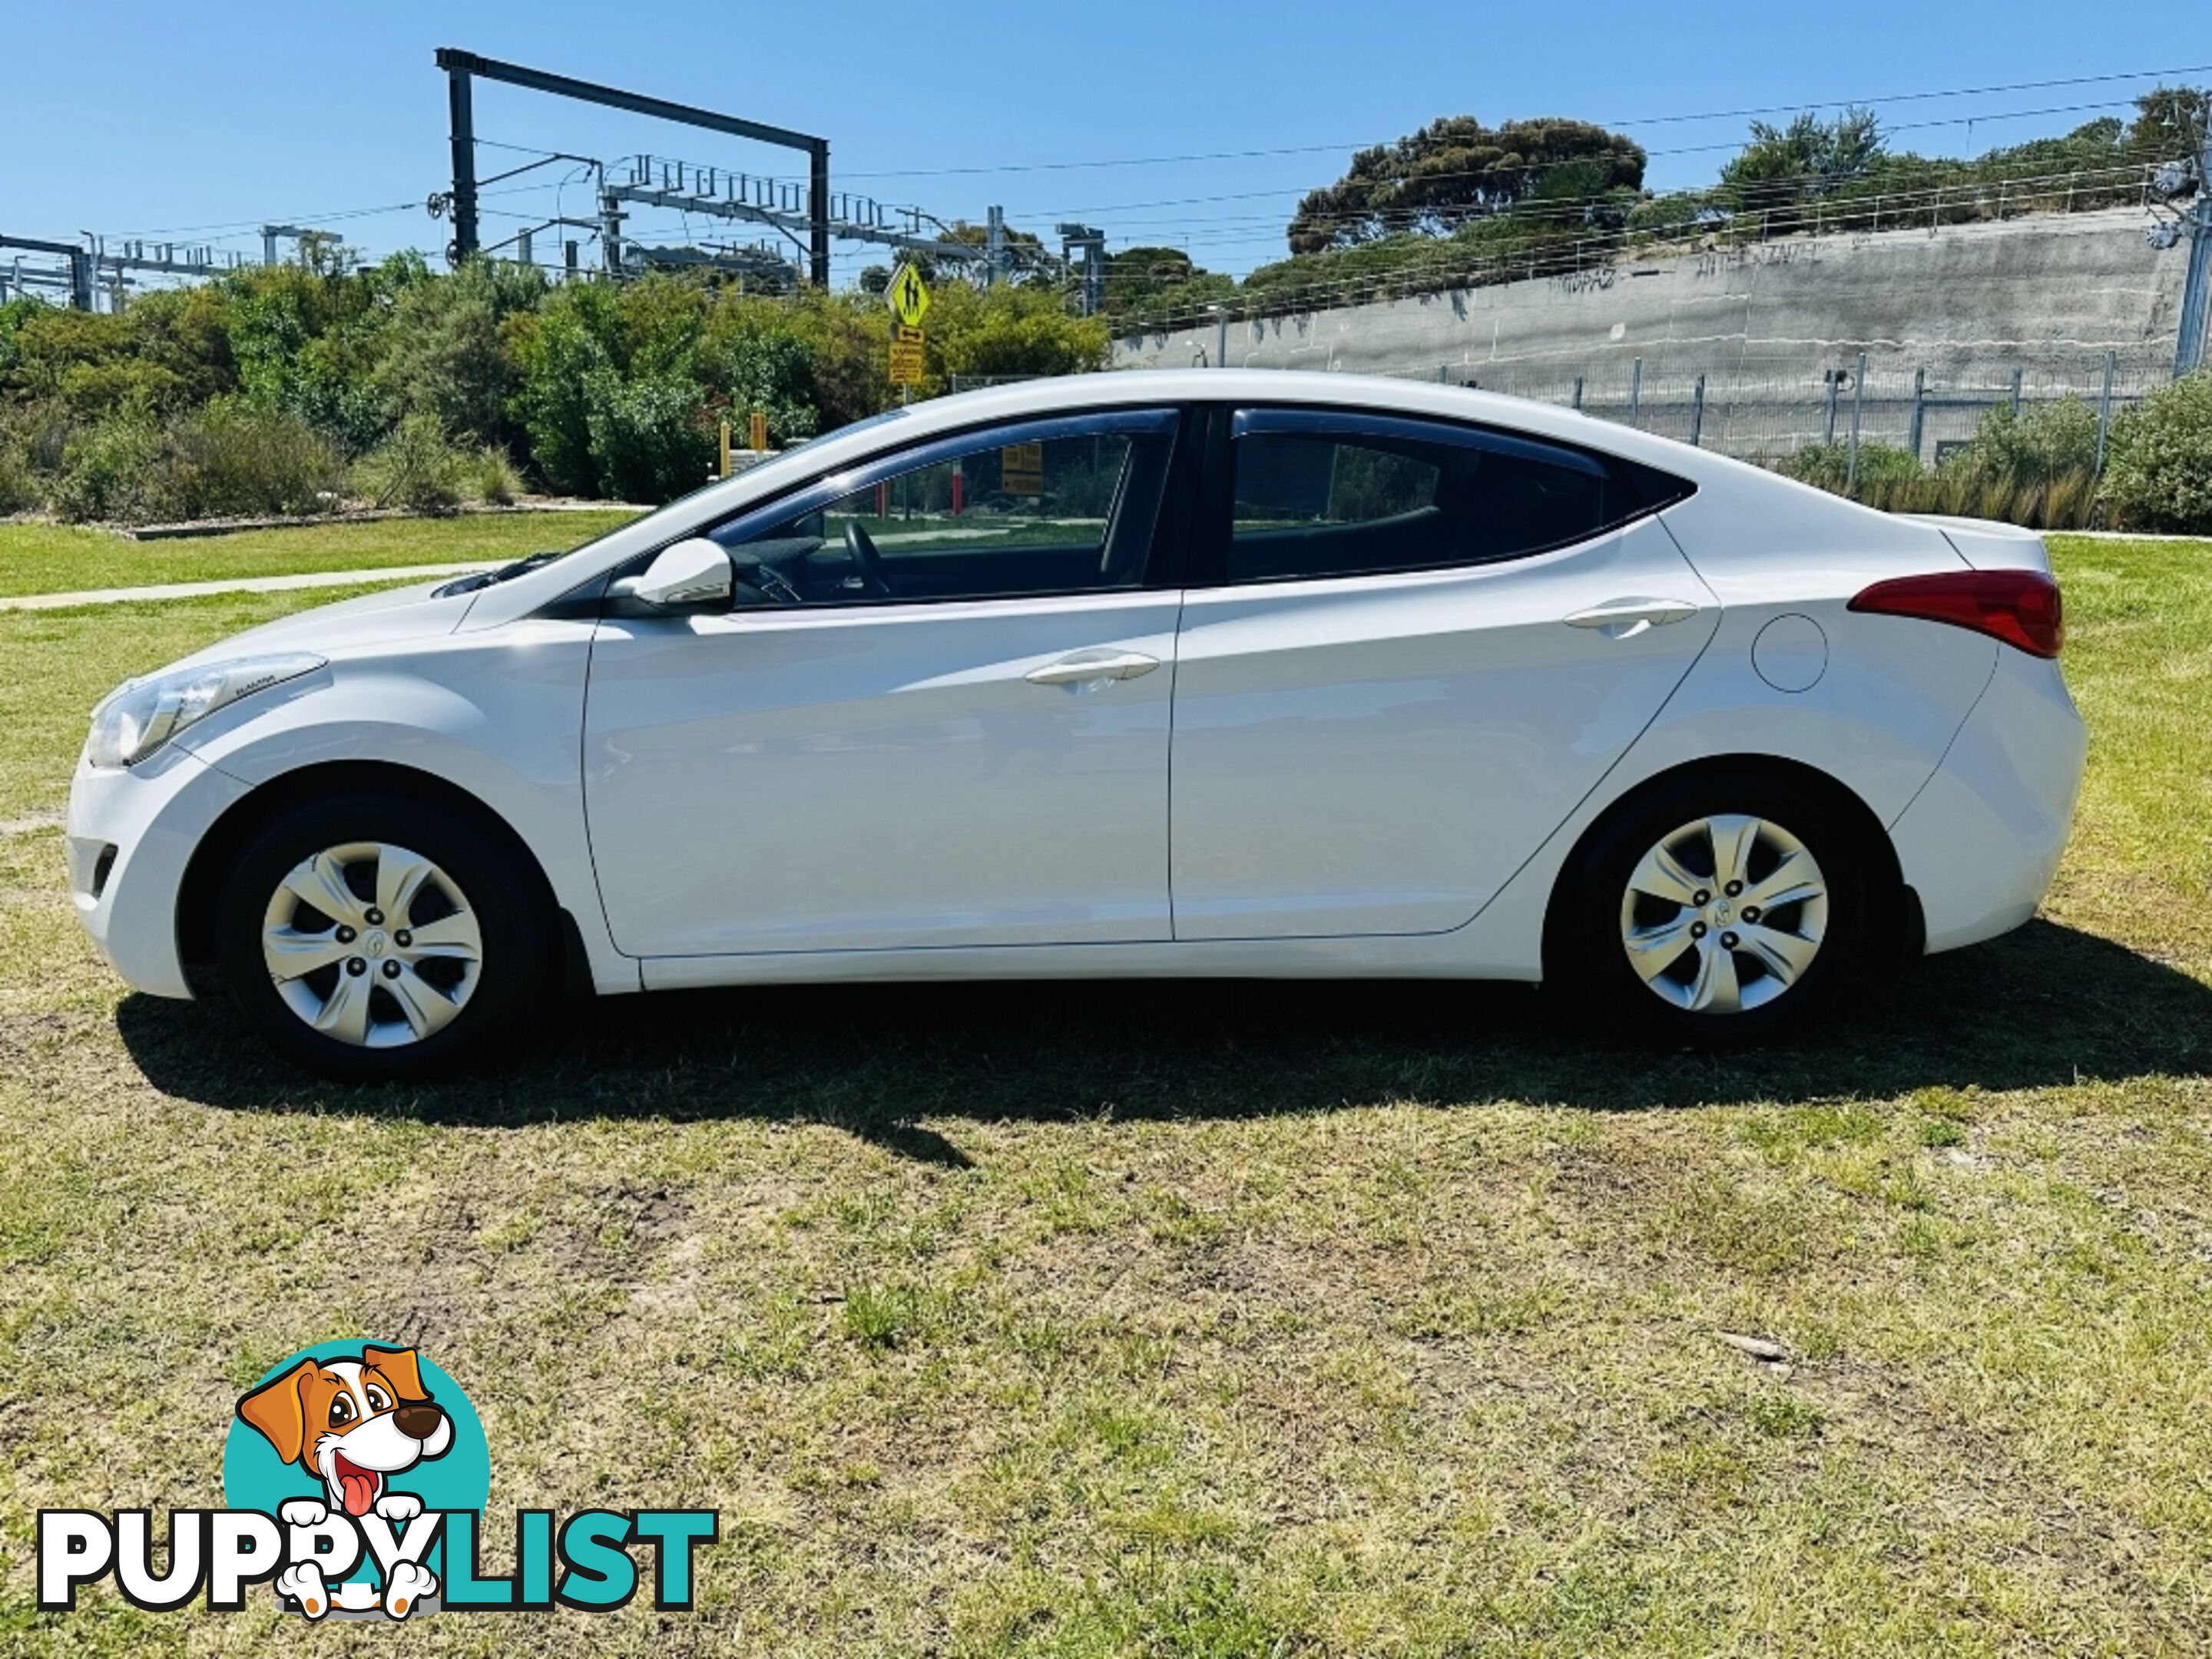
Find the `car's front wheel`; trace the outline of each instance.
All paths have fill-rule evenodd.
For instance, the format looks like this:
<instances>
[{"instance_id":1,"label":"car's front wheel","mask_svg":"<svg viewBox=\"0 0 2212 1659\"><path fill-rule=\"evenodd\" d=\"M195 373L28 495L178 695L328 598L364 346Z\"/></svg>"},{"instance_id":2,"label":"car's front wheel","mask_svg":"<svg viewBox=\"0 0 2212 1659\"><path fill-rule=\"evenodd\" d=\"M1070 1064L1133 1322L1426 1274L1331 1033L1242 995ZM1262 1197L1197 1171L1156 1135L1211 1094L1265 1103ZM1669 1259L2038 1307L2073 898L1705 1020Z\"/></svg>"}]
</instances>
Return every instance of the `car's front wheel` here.
<instances>
[{"instance_id":1,"label":"car's front wheel","mask_svg":"<svg viewBox=\"0 0 2212 1659\"><path fill-rule=\"evenodd\" d=\"M218 900L217 952L225 978L245 1014L281 1053L324 1074L354 1079L400 1078L441 1067L513 1030L520 1013L553 992L553 936L543 902L514 853L464 817L422 802L369 796L333 799L295 808L273 820L246 847Z\"/></svg>"},{"instance_id":2,"label":"car's front wheel","mask_svg":"<svg viewBox=\"0 0 2212 1659\"><path fill-rule=\"evenodd\" d=\"M1715 773L1664 784L1602 827L1571 867L1548 951L1547 975L1577 1004L1615 1026L1663 1039L1727 1042L1767 1037L1834 1007L1869 959L1876 866L1859 828L1818 793L1784 777Z\"/></svg>"}]
</instances>

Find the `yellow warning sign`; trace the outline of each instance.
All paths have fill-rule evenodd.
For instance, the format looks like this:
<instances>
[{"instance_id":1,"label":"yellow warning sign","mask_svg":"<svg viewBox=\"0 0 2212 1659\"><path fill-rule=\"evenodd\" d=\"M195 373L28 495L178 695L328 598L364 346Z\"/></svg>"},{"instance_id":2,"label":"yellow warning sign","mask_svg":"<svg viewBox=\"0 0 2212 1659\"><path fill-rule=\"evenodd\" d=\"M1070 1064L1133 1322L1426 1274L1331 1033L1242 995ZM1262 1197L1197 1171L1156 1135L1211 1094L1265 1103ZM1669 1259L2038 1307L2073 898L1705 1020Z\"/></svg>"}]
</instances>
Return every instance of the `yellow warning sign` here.
<instances>
[{"instance_id":1,"label":"yellow warning sign","mask_svg":"<svg viewBox=\"0 0 2212 1659\"><path fill-rule=\"evenodd\" d=\"M902 263L893 274L886 290L887 302L900 324L909 329L920 325L930 306L930 296L927 287L916 268L911 264Z\"/></svg>"},{"instance_id":2,"label":"yellow warning sign","mask_svg":"<svg viewBox=\"0 0 2212 1659\"><path fill-rule=\"evenodd\" d=\"M910 386L920 383L925 377L924 362L925 331L918 327L902 325L894 328L890 348L890 380L895 384Z\"/></svg>"}]
</instances>

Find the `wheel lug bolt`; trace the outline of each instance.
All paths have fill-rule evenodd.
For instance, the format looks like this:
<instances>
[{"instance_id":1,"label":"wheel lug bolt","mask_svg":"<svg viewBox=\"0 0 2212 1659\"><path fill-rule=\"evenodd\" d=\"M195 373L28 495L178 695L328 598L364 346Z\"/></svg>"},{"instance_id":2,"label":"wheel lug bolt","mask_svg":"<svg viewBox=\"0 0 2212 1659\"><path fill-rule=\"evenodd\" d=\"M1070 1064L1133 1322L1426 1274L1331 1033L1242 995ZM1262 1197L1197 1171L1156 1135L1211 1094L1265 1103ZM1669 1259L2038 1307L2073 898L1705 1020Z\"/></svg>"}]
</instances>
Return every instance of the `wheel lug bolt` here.
<instances>
[{"instance_id":1,"label":"wheel lug bolt","mask_svg":"<svg viewBox=\"0 0 2212 1659\"><path fill-rule=\"evenodd\" d=\"M1724 890L1728 896L1734 897L1741 894L1742 888L1742 882L1732 880L1726 884Z\"/></svg>"},{"instance_id":2,"label":"wheel lug bolt","mask_svg":"<svg viewBox=\"0 0 2212 1659\"><path fill-rule=\"evenodd\" d=\"M393 960L387 960L383 966L383 975L388 979L397 979L400 975L402 969L400 963Z\"/></svg>"},{"instance_id":3,"label":"wheel lug bolt","mask_svg":"<svg viewBox=\"0 0 2212 1659\"><path fill-rule=\"evenodd\" d=\"M1708 890L1698 890L1693 896L1692 902L1695 906L1702 907L1710 902L1711 896Z\"/></svg>"},{"instance_id":4,"label":"wheel lug bolt","mask_svg":"<svg viewBox=\"0 0 2212 1659\"><path fill-rule=\"evenodd\" d=\"M352 927L342 925L336 928L335 938L340 945L350 945L357 935Z\"/></svg>"},{"instance_id":5,"label":"wheel lug bolt","mask_svg":"<svg viewBox=\"0 0 2212 1659\"><path fill-rule=\"evenodd\" d=\"M1731 932L1722 934L1721 943L1723 948L1733 951L1736 948L1739 941L1736 934Z\"/></svg>"},{"instance_id":6,"label":"wheel lug bolt","mask_svg":"<svg viewBox=\"0 0 2212 1659\"><path fill-rule=\"evenodd\" d=\"M1742 911L1742 919L1747 924L1754 924L1759 921L1761 913L1758 906L1745 906Z\"/></svg>"},{"instance_id":7,"label":"wheel lug bolt","mask_svg":"<svg viewBox=\"0 0 2212 1659\"><path fill-rule=\"evenodd\" d=\"M371 927L383 926L384 917L382 913L379 908L371 908L366 912L365 920Z\"/></svg>"},{"instance_id":8,"label":"wheel lug bolt","mask_svg":"<svg viewBox=\"0 0 2212 1659\"><path fill-rule=\"evenodd\" d=\"M1689 932L1693 939L1703 939L1709 930L1703 921L1692 923Z\"/></svg>"},{"instance_id":9,"label":"wheel lug bolt","mask_svg":"<svg viewBox=\"0 0 2212 1659\"><path fill-rule=\"evenodd\" d=\"M356 957L349 958L346 963L346 971L349 975L358 976L366 971L367 963L364 958Z\"/></svg>"},{"instance_id":10,"label":"wheel lug bolt","mask_svg":"<svg viewBox=\"0 0 2212 1659\"><path fill-rule=\"evenodd\" d=\"M398 947L406 948L411 945L411 933L404 928L397 930L394 934L394 942Z\"/></svg>"}]
</instances>

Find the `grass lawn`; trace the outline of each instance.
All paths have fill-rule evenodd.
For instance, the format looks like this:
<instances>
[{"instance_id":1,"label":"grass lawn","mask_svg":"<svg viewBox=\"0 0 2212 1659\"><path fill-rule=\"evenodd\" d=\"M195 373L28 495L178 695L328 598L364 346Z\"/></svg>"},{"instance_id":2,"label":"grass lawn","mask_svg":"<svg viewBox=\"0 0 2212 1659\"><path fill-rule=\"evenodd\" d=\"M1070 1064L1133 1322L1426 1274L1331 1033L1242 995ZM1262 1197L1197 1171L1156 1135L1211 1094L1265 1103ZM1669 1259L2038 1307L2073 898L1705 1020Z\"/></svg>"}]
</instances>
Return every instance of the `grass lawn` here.
<instances>
[{"instance_id":1,"label":"grass lawn","mask_svg":"<svg viewBox=\"0 0 2212 1659\"><path fill-rule=\"evenodd\" d=\"M322 595L0 617L9 672L0 749L0 1643L25 1652L366 1652L362 1631L283 1628L263 1599L238 1616L137 1614L102 1583L65 1619L33 1613L27 1547L40 1506L212 1506L231 1401L269 1363L317 1339L355 1334L416 1342L467 1388L491 1436L494 1506L702 1505L722 1511L695 1615L432 1620L404 1640L422 1651L672 1654L2197 1653L2212 1644L2212 544L2060 542L2073 683L2094 738L2079 830L2045 918L2006 940L1917 966L1817 1042L1751 1056L1605 1051L1538 1020L1525 992L1447 986L1141 985L821 988L621 1000L560 1024L532 1063L439 1087L375 1091L317 1085L267 1060L222 1008L125 997L82 943L61 883L57 812L88 702L116 676ZM1788 1361L1748 1360L1720 1332L1770 1336Z\"/></svg>"},{"instance_id":2,"label":"grass lawn","mask_svg":"<svg viewBox=\"0 0 2212 1659\"><path fill-rule=\"evenodd\" d=\"M473 514L454 517L296 526L207 537L141 543L98 530L40 524L0 523L0 595L24 595L288 574L510 559L539 550L572 547L635 518L633 510L611 509L560 513Z\"/></svg>"}]
</instances>

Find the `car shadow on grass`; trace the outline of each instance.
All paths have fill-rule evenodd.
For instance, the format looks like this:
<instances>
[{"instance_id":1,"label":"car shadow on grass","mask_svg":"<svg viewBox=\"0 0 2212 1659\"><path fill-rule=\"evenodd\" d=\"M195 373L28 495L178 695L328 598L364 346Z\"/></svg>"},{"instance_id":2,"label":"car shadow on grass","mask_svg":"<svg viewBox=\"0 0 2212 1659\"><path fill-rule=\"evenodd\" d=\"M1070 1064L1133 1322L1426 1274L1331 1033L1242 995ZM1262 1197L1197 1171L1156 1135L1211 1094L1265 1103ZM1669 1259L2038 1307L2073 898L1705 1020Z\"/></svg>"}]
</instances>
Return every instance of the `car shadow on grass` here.
<instances>
[{"instance_id":1,"label":"car shadow on grass","mask_svg":"<svg viewBox=\"0 0 2212 1659\"><path fill-rule=\"evenodd\" d=\"M518 1057L427 1084L374 1087L323 1084L273 1058L217 998L187 1005L133 995L117 1014L123 1041L149 1080L165 1094L251 1111L353 1111L475 1127L577 1119L752 1117L835 1124L905 1156L957 1164L962 1155L926 1121L1242 1117L1394 1100L1446 1103L1506 1099L1600 1110L1893 1096L1930 1086L2006 1089L2212 1072L2212 988L2097 936L2039 921L1998 942L1904 967L1855 1012L1798 1042L1742 1053L1658 1052L1610 1041L1525 988L1430 981L1066 981L754 988L611 999L553 1018Z\"/></svg>"}]
</instances>

